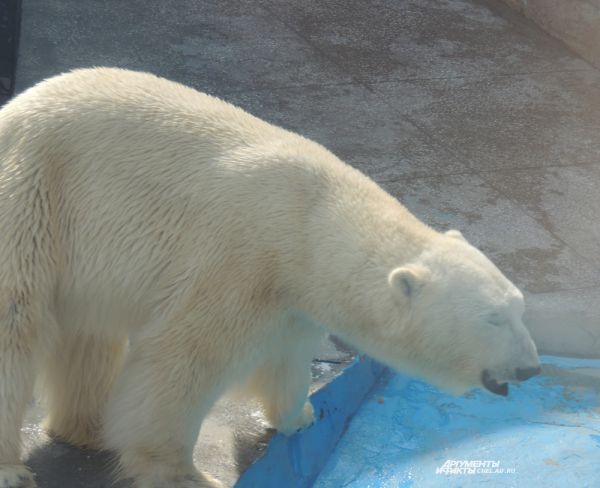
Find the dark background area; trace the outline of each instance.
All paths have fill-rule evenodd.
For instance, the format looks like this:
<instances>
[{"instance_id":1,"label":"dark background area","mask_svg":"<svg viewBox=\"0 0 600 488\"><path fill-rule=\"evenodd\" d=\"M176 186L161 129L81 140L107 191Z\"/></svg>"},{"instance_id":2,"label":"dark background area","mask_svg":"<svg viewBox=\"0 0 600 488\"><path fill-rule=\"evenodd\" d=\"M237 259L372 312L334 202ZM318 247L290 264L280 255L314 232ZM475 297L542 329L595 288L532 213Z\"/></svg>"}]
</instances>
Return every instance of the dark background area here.
<instances>
[{"instance_id":1,"label":"dark background area","mask_svg":"<svg viewBox=\"0 0 600 488\"><path fill-rule=\"evenodd\" d=\"M21 11L21 0L0 0L0 104L4 103L12 96L15 86L15 75L17 59Z\"/></svg>"}]
</instances>

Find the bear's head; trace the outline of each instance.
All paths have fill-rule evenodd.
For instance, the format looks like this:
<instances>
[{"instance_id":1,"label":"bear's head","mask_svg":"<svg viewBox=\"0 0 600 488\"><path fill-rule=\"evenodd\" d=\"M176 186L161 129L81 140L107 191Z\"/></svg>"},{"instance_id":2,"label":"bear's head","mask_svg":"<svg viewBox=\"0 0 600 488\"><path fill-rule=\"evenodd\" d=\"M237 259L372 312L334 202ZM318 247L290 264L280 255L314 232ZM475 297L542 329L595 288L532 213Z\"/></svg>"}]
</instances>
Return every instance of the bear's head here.
<instances>
[{"instance_id":1,"label":"bear's head","mask_svg":"<svg viewBox=\"0 0 600 488\"><path fill-rule=\"evenodd\" d=\"M522 293L478 250L467 242L457 230L440 235L414 262L394 269L389 273L388 283L396 313L404 318L387 328L388 345L384 360L397 369L413 373L450 392L460 394L473 387L482 386L494 394L508 395L508 382L525 380L540 372L540 364L535 345L522 321L524 302Z\"/></svg>"}]
</instances>

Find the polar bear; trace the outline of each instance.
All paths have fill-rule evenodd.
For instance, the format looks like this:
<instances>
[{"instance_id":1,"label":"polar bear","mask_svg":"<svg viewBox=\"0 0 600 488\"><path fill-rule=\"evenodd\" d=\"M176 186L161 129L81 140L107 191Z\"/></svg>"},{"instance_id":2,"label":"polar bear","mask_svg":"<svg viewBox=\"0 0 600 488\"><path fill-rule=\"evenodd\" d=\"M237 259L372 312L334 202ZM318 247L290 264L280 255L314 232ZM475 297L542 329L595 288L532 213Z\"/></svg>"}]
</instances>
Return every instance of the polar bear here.
<instances>
[{"instance_id":1,"label":"polar bear","mask_svg":"<svg viewBox=\"0 0 600 488\"><path fill-rule=\"evenodd\" d=\"M521 320L524 307L522 293L480 252L455 231L440 233L422 223L375 183L318 144L263 121L223 101L150 74L107 68L78 70L46 80L15 98L0 111L0 482L0 488L35 487L33 477L21 462L19 432L34 380L40 377L48 398L47 430L76 445L107 447L117 453L123 476L133 478L136 488L184 488L217 486L218 482L195 470L190 456L204 416L222 392L236 382L247 380L274 427L290 434L314 421L307 395L314 349L325 334L332 333L397 370L412 373L457 394L480 385L497 394L507 395L509 381L526 379L540 371L536 348Z\"/></svg>"}]
</instances>

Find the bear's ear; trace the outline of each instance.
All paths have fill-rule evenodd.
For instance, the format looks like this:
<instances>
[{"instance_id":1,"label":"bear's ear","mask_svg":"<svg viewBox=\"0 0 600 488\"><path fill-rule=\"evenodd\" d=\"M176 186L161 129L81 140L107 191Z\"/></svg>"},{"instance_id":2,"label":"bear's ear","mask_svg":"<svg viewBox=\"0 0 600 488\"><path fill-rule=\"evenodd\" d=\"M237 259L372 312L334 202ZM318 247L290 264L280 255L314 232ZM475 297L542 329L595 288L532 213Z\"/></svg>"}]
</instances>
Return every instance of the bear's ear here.
<instances>
[{"instance_id":1,"label":"bear's ear","mask_svg":"<svg viewBox=\"0 0 600 488\"><path fill-rule=\"evenodd\" d=\"M466 240L463 235L460 231L455 229L450 229L452 230L449 230L444 234L450 237L457 238L462 240Z\"/></svg>"},{"instance_id":2,"label":"bear's ear","mask_svg":"<svg viewBox=\"0 0 600 488\"><path fill-rule=\"evenodd\" d=\"M426 283L430 275L429 269L421 265L409 265L407 266L394 269L388 276L388 282L393 289L399 291L407 297L414 296Z\"/></svg>"}]
</instances>

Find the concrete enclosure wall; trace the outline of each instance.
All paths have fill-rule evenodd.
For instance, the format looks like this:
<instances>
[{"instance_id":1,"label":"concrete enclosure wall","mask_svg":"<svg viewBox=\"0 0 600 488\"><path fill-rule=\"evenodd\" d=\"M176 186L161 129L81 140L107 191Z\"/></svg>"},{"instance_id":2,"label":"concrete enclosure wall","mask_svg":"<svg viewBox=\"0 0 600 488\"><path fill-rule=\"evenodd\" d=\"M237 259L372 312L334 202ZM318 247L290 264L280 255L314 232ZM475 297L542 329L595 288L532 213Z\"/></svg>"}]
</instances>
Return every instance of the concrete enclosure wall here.
<instances>
[{"instance_id":1,"label":"concrete enclosure wall","mask_svg":"<svg viewBox=\"0 0 600 488\"><path fill-rule=\"evenodd\" d=\"M503 0L508 4L532 20L550 34L560 39L575 52L591 63L600 68L600 0Z\"/></svg>"}]
</instances>

